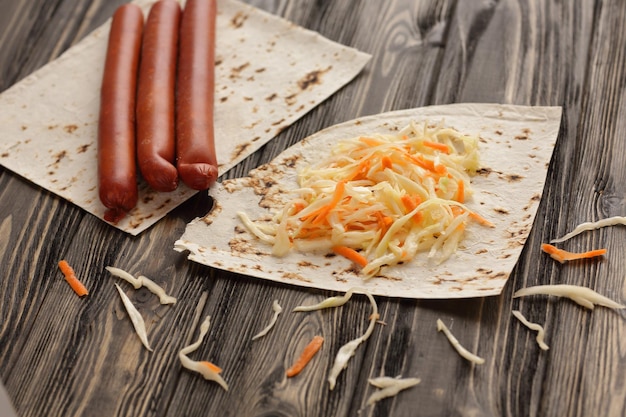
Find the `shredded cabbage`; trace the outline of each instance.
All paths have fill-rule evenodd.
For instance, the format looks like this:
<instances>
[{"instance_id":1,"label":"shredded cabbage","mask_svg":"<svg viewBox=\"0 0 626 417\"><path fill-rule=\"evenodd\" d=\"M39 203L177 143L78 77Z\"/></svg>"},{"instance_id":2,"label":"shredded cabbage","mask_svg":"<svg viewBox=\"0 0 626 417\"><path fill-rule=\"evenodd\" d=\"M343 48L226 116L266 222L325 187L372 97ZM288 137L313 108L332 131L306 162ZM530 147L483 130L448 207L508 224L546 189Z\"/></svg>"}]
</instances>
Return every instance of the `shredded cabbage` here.
<instances>
[{"instance_id":1,"label":"shredded cabbage","mask_svg":"<svg viewBox=\"0 0 626 417\"><path fill-rule=\"evenodd\" d=\"M334 248L342 246L356 250L368 260L361 273L367 278L376 275L383 266L409 261L421 252L428 253L428 258L440 263L449 258L457 249L463 237L466 224L473 220L489 226L488 221L469 210L463 203L471 194L470 177L479 169L478 138L441 126L433 127L412 123L395 134L378 134L342 140L335 145L327 158L300 170L297 177L299 187L294 193L292 200L274 213L271 222L251 220L244 212L237 213L245 227L260 240L271 245L273 256L284 256L292 250L307 252L317 251L330 252Z\"/></svg>"},{"instance_id":2,"label":"shredded cabbage","mask_svg":"<svg viewBox=\"0 0 626 417\"><path fill-rule=\"evenodd\" d=\"M420 383L422 379L416 378L404 378L398 377L394 378L388 377L379 377L375 378L372 378L368 380L370 384L380 389L371 394L367 401L367 405L372 405L383 399L397 395L401 391L414 386Z\"/></svg>"},{"instance_id":3,"label":"shredded cabbage","mask_svg":"<svg viewBox=\"0 0 626 417\"><path fill-rule=\"evenodd\" d=\"M150 346L147 335L147 332L144 320L140 313L133 304L129 297L127 296L118 284L114 284L117 289L119 294L126 309L132 324L137 334L145 348L152 353L153 350Z\"/></svg>"},{"instance_id":4,"label":"shredded cabbage","mask_svg":"<svg viewBox=\"0 0 626 417\"><path fill-rule=\"evenodd\" d=\"M576 285L560 284L554 285L541 285L522 288L514 293L513 298L531 295L543 294L569 298L580 305L588 309L593 310L596 305L604 306L609 308L616 309L626 308L626 306L621 304L606 297L589 288Z\"/></svg>"},{"instance_id":5,"label":"shredded cabbage","mask_svg":"<svg viewBox=\"0 0 626 417\"><path fill-rule=\"evenodd\" d=\"M544 342L545 335L545 331L543 327L539 324L530 322L519 310L512 310L512 314L523 324L527 327L532 330L537 331L536 340L539 346L543 350L548 350L549 346Z\"/></svg>"}]
</instances>

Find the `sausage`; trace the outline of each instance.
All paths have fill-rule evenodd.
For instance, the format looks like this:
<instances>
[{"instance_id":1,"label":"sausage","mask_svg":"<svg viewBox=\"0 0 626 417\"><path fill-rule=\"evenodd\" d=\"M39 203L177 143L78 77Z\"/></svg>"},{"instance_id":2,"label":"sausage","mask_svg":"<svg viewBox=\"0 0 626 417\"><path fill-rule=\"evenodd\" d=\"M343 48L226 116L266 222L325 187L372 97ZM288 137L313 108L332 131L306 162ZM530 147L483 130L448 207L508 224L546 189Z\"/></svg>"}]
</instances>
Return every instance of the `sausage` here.
<instances>
[{"instance_id":1,"label":"sausage","mask_svg":"<svg viewBox=\"0 0 626 417\"><path fill-rule=\"evenodd\" d=\"M180 31L177 81L176 126L177 169L181 181L193 189L200 190L208 189L216 180L218 173L214 139L214 123L213 119L214 99L215 28L216 16L216 0L188 0L183 10Z\"/></svg>"},{"instance_id":2,"label":"sausage","mask_svg":"<svg viewBox=\"0 0 626 417\"><path fill-rule=\"evenodd\" d=\"M113 15L107 49L101 91L101 98L98 129L98 184L100 201L109 209L105 212L105 220L116 223L135 207L138 199L138 190L136 178L135 108L138 64L139 60L143 26L143 14L137 5L128 4L119 7Z\"/></svg>"},{"instance_id":3,"label":"sausage","mask_svg":"<svg viewBox=\"0 0 626 417\"><path fill-rule=\"evenodd\" d=\"M141 52L138 83L136 112L137 122L137 160L140 171L144 179L155 191L174 191L178 184L178 175L175 163L175 130L174 119L176 66L178 45L178 34L181 12L179 4L173 0L160 0L151 7L144 29Z\"/></svg>"}]
</instances>

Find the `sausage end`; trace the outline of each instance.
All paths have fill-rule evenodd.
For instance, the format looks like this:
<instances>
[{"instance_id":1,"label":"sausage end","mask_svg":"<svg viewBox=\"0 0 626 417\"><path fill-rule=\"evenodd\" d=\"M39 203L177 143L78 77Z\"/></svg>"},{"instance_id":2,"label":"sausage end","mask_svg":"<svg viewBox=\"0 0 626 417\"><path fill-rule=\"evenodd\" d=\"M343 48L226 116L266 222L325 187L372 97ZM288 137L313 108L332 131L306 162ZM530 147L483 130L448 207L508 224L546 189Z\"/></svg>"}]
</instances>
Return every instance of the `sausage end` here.
<instances>
[{"instance_id":1,"label":"sausage end","mask_svg":"<svg viewBox=\"0 0 626 417\"><path fill-rule=\"evenodd\" d=\"M190 164L179 164L178 171L179 176L182 182L191 188L197 190L206 190L215 182L218 176L218 171L217 167L211 164L203 163L194 163Z\"/></svg>"},{"instance_id":2,"label":"sausage end","mask_svg":"<svg viewBox=\"0 0 626 417\"><path fill-rule=\"evenodd\" d=\"M140 164L140 168L143 178L150 187L156 191L163 192L170 192L175 190L178 185L178 173L176 167L164 159L156 159L150 164Z\"/></svg>"}]
</instances>

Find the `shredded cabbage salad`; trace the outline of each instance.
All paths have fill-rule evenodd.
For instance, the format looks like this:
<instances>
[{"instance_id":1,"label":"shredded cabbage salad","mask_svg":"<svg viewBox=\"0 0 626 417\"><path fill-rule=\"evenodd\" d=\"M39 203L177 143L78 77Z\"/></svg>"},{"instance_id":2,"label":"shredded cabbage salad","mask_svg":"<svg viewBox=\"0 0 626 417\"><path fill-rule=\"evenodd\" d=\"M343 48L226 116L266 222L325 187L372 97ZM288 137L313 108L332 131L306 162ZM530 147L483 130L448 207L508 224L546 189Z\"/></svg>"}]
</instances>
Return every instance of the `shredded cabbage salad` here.
<instances>
[{"instance_id":1,"label":"shredded cabbage salad","mask_svg":"<svg viewBox=\"0 0 626 417\"><path fill-rule=\"evenodd\" d=\"M470 178L479 168L478 138L441 125L434 126L412 123L394 134L377 134L356 137L338 142L331 150L327 158L300 170L297 176L299 188L295 190L291 201L273 214L271 219L251 220L244 211L237 214L247 229L259 239L271 245L273 256L284 256L292 250L304 252L322 251L339 253L360 265L366 278L376 275L381 267L409 261L421 252L427 252L429 258L439 263L449 258L456 250L464 235L467 222L474 221L486 226L493 226L485 219L465 206L464 202L471 195Z\"/></svg>"}]
</instances>

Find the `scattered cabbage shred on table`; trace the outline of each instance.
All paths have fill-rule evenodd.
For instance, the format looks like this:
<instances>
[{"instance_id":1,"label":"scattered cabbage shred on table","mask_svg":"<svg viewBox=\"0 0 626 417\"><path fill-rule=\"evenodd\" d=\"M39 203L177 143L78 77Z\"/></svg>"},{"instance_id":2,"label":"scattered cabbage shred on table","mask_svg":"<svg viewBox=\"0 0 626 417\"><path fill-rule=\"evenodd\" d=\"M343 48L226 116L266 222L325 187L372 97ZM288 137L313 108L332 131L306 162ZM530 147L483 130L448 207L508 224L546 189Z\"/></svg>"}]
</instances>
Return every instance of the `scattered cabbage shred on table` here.
<instances>
[{"instance_id":1,"label":"scattered cabbage shred on table","mask_svg":"<svg viewBox=\"0 0 626 417\"><path fill-rule=\"evenodd\" d=\"M307 252L316 251L333 251L347 257L363 267L362 272L365 277L375 276L382 266L396 264L410 260L418 253L427 252L429 258L441 263L454 253L463 237L466 224L472 220L489 227L489 222L462 204L471 193L470 178L479 168L478 138L441 125L431 126L412 123L395 134L378 134L339 141L332 149L327 158L298 172L298 187L291 201L273 215L272 219L251 220L244 212L237 213L249 231L261 240L272 245L272 255L283 256L292 250Z\"/></svg>"}]
</instances>

